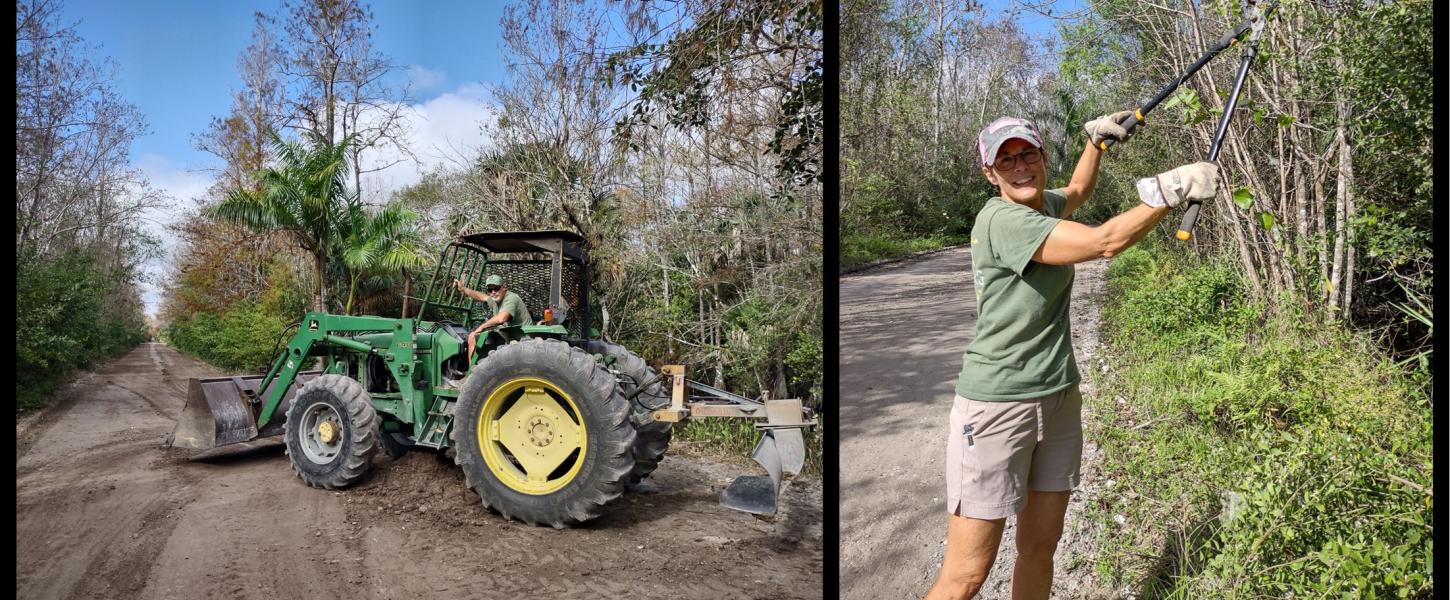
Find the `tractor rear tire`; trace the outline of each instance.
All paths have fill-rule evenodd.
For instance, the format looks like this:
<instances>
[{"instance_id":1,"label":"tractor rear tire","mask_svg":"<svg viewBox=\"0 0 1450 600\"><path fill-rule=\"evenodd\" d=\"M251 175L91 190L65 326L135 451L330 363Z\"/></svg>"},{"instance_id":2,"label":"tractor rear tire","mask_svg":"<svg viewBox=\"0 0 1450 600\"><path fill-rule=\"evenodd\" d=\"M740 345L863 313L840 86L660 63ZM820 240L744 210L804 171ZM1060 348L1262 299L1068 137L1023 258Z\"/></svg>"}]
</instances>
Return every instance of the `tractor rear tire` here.
<instances>
[{"instance_id":1,"label":"tractor rear tire","mask_svg":"<svg viewBox=\"0 0 1450 600\"><path fill-rule=\"evenodd\" d=\"M466 485L478 494L483 505L509 518L563 529L600 516L603 506L622 494L634 463L635 432L629 421L629 406L610 373L594 361L590 354L557 340L531 338L507 343L478 363L461 387L450 435L456 463L464 470Z\"/></svg>"},{"instance_id":2,"label":"tractor rear tire","mask_svg":"<svg viewBox=\"0 0 1450 600\"><path fill-rule=\"evenodd\" d=\"M284 430L286 449L295 472L310 487L333 489L349 486L362 478L368 471L378 446L379 429L378 418L370 397L360 382L342 375L331 374L318 376L304 386L294 398L287 412Z\"/></svg>"},{"instance_id":3,"label":"tractor rear tire","mask_svg":"<svg viewBox=\"0 0 1450 600\"><path fill-rule=\"evenodd\" d=\"M650 421L643 425L635 424L637 436L634 448L635 463L627 483L632 487L655 471L665 455L672 436L672 422ZM614 368L635 382L621 381L622 391L626 396L636 388L634 384L648 382L657 377L657 372L640 357L621 345L599 340L590 340L586 346L589 352L615 358ZM632 416L637 420L644 420L645 414L669 406L671 386L663 379L650 385L631 402Z\"/></svg>"}]
</instances>

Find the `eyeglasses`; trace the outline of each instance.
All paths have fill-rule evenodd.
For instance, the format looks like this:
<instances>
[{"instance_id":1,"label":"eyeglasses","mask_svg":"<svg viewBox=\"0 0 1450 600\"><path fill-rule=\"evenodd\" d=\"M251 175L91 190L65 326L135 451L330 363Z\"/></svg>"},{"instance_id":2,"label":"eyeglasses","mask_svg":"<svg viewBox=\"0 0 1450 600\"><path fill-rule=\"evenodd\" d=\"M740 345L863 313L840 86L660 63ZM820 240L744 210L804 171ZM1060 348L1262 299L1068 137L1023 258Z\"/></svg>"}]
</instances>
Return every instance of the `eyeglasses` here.
<instances>
[{"instance_id":1,"label":"eyeglasses","mask_svg":"<svg viewBox=\"0 0 1450 600\"><path fill-rule=\"evenodd\" d=\"M502 288L499 286L490 286L486 287L486 292L492 293L497 291Z\"/></svg>"},{"instance_id":2,"label":"eyeglasses","mask_svg":"<svg viewBox=\"0 0 1450 600\"><path fill-rule=\"evenodd\" d=\"M1019 158L1027 165L1036 164L1042 160L1042 154L1039 148L1031 148L1020 153L1011 155L999 155L993 163L993 168L1000 172L1005 172L1013 170L1016 166Z\"/></svg>"}]
</instances>

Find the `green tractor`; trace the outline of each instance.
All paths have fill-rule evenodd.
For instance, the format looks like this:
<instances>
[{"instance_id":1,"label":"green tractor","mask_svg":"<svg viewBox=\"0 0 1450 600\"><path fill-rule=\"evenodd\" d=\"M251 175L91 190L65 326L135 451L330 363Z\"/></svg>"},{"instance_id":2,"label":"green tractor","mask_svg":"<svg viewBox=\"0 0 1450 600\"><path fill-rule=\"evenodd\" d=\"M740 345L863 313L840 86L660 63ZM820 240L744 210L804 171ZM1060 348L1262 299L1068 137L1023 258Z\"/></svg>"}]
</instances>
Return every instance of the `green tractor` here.
<instances>
[{"instance_id":1,"label":"green tractor","mask_svg":"<svg viewBox=\"0 0 1450 600\"><path fill-rule=\"evenodd\" d=\"M366 475L379 448L395 458L409 451L428 449L451 455L484 506L526 523L566 528L599 516L604 506L654 471L666 452L674 424L691 417L753 418L762 435L753 455L768 474L738 477L720 496L723 506L756 514L774 515L782 477L799 473L804 461L803 428L815 425L809 410L796 399L747 398L686 379L682 365L664 365L657 371L624 347L602 340L591 321L588 260L581 237L568 231L464 234L448 244L428 284L416 319L307 313L265 375L191 379L187 402L169 445L203 451L191 458L203 459L271 443L280 435L295 472L309 486L330 489L347 487ZM468 333L485 321L486 305L454 288L455 279L476 290L488 276L498 276L523 302L536 324L495 326L480 333L470 363ZM321 370L303 370L320 362Z\"/></svg>"}]
</instances>

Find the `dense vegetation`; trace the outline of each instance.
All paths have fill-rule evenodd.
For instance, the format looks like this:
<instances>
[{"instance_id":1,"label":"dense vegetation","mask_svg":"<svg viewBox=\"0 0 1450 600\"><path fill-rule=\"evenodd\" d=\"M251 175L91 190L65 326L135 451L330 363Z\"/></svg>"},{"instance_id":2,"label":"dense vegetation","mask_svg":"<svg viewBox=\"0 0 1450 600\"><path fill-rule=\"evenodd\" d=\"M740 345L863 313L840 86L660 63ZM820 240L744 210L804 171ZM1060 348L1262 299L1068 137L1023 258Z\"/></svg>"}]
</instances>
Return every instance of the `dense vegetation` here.
<instances>
[{"instance_id":1,"label":"dense vegetation","mask_svg":"<svg viewBox=\"0 0 1450 600\"><path fill-rule=\"evenodd\" d=\"M56 387L74 372L134 347L149 337L138 288L142 264L157 252L157 241L141 228L140 215L159 200L144 178L129 166L129 143L146 128L141 114L115 92L109 80L114 67L109 60L92 56L86 42L64 24L57 3L36 1L17 3L16 172L16 401L18 411L42 406Z\"/></svg>"},{"instance_id":2,"label":"dense vegetation","mask_svg":"<svg viewBox=\"0 0 1450 600\"><path fill-rule=\"evenodd\" d=\"M1134 249L1114 260L1109 270L1110 302L1105 316L1109 363L1090 409L1095 416L1089 434L1102 447L1103 471L1113 483L1092 515L1103 522L1097 567L1111 588L1141 587L1148 597L1421 597L1429 594L1433 548L1431 419L1428 392L1405 379L1392 360L1366 336L1320 326L1304 315L1274 314L1250 298L1246 284L1227 261L1183 259L1157 249Z\"/></svg>"},{"instance_id":3,"label":"dense vegetation","mask_svg":"<svg viewBox=\"0 0 1450 600\"><path fill-rule=\"evenodd\" d=\"M91 254L82 249L72 249L59 256L20 261L17 266L16 391L17 408L23 410L41 407L59 383L72 373L124 352L149 338L129 274L107 269ZM130 298L130 305L106 305L107 299Z\"/></svg>"}]
</instances>

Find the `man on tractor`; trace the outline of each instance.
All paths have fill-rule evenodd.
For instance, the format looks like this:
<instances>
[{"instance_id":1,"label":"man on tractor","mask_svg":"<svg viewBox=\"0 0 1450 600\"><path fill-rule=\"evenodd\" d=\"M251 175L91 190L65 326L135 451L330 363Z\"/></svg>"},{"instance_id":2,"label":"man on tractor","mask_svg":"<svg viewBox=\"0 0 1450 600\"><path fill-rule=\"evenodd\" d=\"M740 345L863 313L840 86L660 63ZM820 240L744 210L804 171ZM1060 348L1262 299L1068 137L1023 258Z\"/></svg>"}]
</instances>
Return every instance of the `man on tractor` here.
<instances>
[{"instance_id":1,"label":"man on tractor","mask_svg":"<svg viewBox=\"0 0 1450 600\"><path fill-rule=\"evenodd\" d=\"M487 277L485 284L485 293L467 287L459 278L454 280L455 287L463 294L477 301L487 303L493 315L471 332L468 337L468 364L473 364L472 358L475 350L477 338L482 331L499 325L515 326L532 325L534 322L523 301L517 294L508 290L501 277L495 274Z\"/></svg>"}]
</instances>

